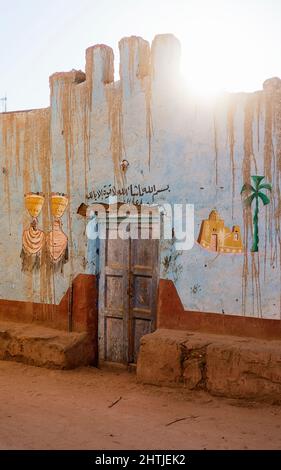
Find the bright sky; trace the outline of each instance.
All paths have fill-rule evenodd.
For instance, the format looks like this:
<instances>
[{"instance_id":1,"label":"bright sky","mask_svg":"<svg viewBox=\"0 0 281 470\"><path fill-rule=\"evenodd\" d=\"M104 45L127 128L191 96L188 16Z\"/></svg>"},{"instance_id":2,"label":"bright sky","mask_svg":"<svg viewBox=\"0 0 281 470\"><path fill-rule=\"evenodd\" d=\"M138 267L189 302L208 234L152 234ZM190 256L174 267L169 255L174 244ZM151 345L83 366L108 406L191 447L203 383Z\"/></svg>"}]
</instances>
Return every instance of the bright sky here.
<instances>
[{"instance_id":1,"label":"bright sky","mask_svg":"<svg viewBox=\"0 0 281 470\"><path fill-rule=\"evenodd\" d=\"M16 110L49 106L49 93L48 76L57 71L67 71L73 69L84 69L86 47L99 43L104 43L113 47L118 64L118 42L123 36L138 35L150 41L158 33L174 33L182 43L182 69L187 85L195 89L201 88L210 92L222 89L229 91L253 91L261 88L264 80L273 76L281 76L281 0L23 0L0 0L0 98L7 93L8 101L8 110Z\"/></svg>"}]
</instances>

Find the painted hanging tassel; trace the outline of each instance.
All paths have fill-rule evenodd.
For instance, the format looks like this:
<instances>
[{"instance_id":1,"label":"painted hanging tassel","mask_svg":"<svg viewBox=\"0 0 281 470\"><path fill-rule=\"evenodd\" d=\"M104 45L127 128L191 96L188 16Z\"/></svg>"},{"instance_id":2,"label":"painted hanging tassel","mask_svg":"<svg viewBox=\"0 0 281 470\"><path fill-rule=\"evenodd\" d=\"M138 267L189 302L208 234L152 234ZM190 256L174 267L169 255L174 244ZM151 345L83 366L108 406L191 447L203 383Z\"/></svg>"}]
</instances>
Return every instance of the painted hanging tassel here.
<instances>
[{"instance_id":1,"label":"painted hanging tassel","mask_svg":"<svg viewBox=\"0 0 281 470\"><path fill-rule=\"evenodd\" d=\"M51 197L51 211L54 218L52 229L46 236L46 241L49 258L51 264L56 272L63 272L63 266L69 260L68 253L68 239L67 235L63 232L62 227L62 223L61 219L68 205L68 198L63 194L57 193L53 193Z\"/></svg>"},{"instance_id":2,"label":"painted hanging tassel","mask_svg":"<svg viewBox=\"0 0 281 470\"><path fill-rule=\"evenodd\" d=\"M38 228L38 217L42 209L44 202L44 195L37 193L29 193L25 195L25 206L29 213L32 218L32 221L29 228L23 232L21 257L22 261L22 272L31 272L40 269L41 264L42 252L45 242L45 236L43 231Z\"/></svg>"}]
</instances>

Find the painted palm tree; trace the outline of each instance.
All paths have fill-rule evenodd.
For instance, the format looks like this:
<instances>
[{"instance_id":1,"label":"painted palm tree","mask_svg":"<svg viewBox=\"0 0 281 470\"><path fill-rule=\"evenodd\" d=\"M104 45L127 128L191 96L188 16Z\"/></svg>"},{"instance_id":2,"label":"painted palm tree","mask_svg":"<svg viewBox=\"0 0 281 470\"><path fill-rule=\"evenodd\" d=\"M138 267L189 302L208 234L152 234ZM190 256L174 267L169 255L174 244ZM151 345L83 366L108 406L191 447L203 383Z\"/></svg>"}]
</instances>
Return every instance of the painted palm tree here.
<instances>
[{"instance_id":1,"label":"painted palm tree","mask_svg":"<svg viewBox=\"0 0 281 470\"><path fill-rule=\"evenodd\" d=\"M263 205L266 205L270 203L270 198L261 190L267 190L272 191L272 186L268 183L262 183L264 176L251 176L253 183L253 185L246 183L243 186L241 190L241 195L246 193L246 197L244 201L246 206L252 207L251 206L254 200L255 202L255 207L253 219L253 242L251 252L258 252L259 242L259 229L258 225L259 209L259 200L263 201Z\"/></svg>"}]
</instances>

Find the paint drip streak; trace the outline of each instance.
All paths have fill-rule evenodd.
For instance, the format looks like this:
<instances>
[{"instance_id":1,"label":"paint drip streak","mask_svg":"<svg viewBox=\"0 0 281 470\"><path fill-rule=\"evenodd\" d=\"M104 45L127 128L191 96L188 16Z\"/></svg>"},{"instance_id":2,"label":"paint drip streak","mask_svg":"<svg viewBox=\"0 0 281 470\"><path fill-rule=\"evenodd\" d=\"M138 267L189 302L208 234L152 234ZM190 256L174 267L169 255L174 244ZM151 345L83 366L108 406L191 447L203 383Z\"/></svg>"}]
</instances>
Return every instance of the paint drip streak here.
<instances>
[{"instance_id":1,"label":"paint drip streak","mask_svg":"<svg viewBox=\"0 0 281 470\"><path fill-rule=\"evenodd\" d=\"M234 125L234 121L235 107L234 100L231 100L228 111L227 116L228 141L229 143L230 164L231 168L232 186L232 220L234 217L234 209L235 187L235 165L234 154L235 142Z\"/></svg>"}]
</instances>

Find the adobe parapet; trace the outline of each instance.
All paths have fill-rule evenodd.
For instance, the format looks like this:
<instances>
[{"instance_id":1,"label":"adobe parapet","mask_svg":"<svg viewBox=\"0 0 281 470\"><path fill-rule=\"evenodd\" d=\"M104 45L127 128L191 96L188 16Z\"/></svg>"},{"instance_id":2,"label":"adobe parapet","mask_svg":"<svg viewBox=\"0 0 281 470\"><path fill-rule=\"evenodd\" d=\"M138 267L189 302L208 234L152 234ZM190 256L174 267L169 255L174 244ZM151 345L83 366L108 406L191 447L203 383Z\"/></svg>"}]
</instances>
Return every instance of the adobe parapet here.
<instances>
[{"instance_id":1,"label":"adobe parapet","mask_svg":"<svg viewBox=\"0 0 281 470\"><path fill-rule=\"evenodd\" d=\"M140 82L148 77L152 80L165 82L169 81L169 77L176 77L179 73L180 57L180 43L173 35L169 34L155 36L151 48L149 42L140 37L134 36L122 38L119 43L120 61L119 65L120 87L124 97L129 96L132 92L137 90ZM98 88L112 84L114 85L114 54L112 48L103 44L97 44L86 49L86 59L85 72L73 70L69 72L64 72L54 73L50 78L50 83L51 91L56 83L62 85L79 85L86 82L88 89Z\"/></svg>"}]
</instances>

